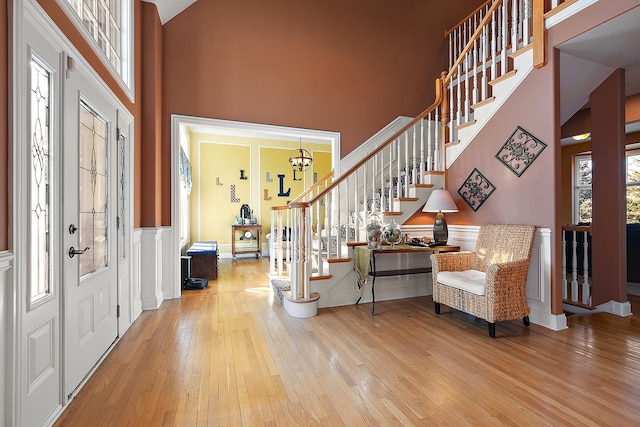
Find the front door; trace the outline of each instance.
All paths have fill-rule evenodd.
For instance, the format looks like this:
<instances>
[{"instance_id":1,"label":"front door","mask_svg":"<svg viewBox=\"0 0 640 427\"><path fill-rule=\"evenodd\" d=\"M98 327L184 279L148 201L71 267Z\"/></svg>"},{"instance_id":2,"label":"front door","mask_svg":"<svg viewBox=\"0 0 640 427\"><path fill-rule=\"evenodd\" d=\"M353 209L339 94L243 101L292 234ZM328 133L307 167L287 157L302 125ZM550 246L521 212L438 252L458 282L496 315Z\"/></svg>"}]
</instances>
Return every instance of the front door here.
<instances>
[{"instance_id":1,"label":"front door","mask_svg":"<svg viewBox=\"0 0 640 427\"><path fill-rule=\"evenodd\" d=\"M77 387L114 342L118 336L117 313L118 260L117 251L117 134L116 130L117 110L103 95L81 69L73 69L65 80L63 136L63 177L62 181L63 201L63 284L65 292L64 327L64 390L67 396L71 396Z\"/></svg>"}]
</instances>

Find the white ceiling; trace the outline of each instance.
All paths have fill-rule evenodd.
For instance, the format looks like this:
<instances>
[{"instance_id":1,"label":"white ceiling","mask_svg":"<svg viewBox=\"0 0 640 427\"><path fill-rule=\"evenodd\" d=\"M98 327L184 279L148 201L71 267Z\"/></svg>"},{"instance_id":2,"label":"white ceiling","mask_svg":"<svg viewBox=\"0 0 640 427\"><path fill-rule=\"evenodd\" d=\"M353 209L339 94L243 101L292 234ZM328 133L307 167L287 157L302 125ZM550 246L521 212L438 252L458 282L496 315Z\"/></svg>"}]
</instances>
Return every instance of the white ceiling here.
<instances>
[{"instance_id":1,"label":"white ceiling","mask_svg":"<svg viewBox=\"0 0 640 427\"><path fill-rule=\"evenodd\" d=\"M158 10L161 22L163 25L171 19L177 15L196 1L197 0L142 0L144 1L155 4Z\"/></svg>"},{"instance_id":2,"label":"white ceiling","mask_svg":"<svg viewBox=\"0 0 640 427\"><path fill-rule=\"evenodd\" d=\"M617 68L624 68L626 85L625 90L627 96L640 93L640 6L566 42L558 47L561 53L560 70L561 108L562 124L579 110L588 105L590 93L607 77Z\"/></svg>"}]
</instances>

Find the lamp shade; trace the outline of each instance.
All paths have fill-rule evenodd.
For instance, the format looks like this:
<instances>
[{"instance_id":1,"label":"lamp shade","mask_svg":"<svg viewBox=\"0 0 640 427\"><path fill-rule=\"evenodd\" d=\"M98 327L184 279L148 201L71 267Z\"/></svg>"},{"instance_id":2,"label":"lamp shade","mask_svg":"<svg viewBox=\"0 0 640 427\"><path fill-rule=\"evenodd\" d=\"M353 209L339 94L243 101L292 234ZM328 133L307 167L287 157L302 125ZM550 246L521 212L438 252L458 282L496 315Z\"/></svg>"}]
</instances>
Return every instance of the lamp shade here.
<instances>
[{"instance_id":1,"label":"lamp shade","mask_svg":"<svg viewBox=\"0 0 640 427\"><path fill-rule=\"evenodd\" d=\"M422 211L423 212L441 212L445 213L454 212L458 212L458 208L447 190L434 190L429 197Z\"/></svg>"}]
</instances>

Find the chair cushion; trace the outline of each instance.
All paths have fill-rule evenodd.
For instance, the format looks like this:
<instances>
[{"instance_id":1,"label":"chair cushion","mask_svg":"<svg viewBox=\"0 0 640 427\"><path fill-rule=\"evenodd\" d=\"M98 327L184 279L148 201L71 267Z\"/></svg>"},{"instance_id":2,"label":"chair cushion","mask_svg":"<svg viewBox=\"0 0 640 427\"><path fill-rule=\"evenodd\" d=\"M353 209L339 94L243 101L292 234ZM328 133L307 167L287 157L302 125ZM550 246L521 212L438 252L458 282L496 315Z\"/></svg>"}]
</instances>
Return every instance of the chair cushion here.
<instances>
[{"instance_id":1,"label":"chair cushion","mask_svg":"<svg viewBox=\"0 0 640 427\"><path fill-rule=\"evenodd\" d=\"M476 270L467 270L463 271L442 271L437 273L437 282L441 284L445 285L468 292L478 295L485 295L485 287L486 273Z\"/></svg>"}]
</instances>

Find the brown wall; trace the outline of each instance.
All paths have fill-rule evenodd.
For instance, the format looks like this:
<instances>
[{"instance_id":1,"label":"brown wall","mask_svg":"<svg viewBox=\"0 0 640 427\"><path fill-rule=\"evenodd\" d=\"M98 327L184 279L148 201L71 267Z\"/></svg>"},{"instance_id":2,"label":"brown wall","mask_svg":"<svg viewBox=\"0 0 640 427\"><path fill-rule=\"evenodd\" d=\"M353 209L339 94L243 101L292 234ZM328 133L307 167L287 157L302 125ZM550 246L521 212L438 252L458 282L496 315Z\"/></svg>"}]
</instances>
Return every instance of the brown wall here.
<instances>
[{"instance_id":1,"label":"brown wall","mask_svg":"<svg viewBox=\"0 0 640 427\"><path fill-rule=\"evenodd\" d=\"M9 249L9 228L8 219L9 215L8 206L9 190L8 186L9 172L8 148L9 144L8 121L8 69L9 65L8 58L8 25L7 4L7 0L0 0L0 251Z\"/></svg>"},{"instance_id":2,"label":"brown wall","mask_svg":"<svg viewBox=\"0 0 640 427\"><path fill-rule=\"evenodd\" d=\"M143 32L141 49L142 59L142 103L144 107L142 111L142 151L141 168L144 172L141 176L141 186L143 190L141 196L141 225L146 226L159 226L161 222L162 186L162 145L161 140L162 118L162 27L155 4L143 2L141 11ZM170 164L165 175L170 175Z\"/></svg>"},{"instance_id":3,"label":"brown wall","mask_svg":"<svg viewBox=\"0 0 640 427\"><path fill-rule=\"evenodd\" d=\"M593 166L592 189L593 195L592 218L592 256L594 261L593 276L593 283L609 285L593 287L593 304L597 305L610 300L623 302L627 300L626 291L626 179L624 119L625 114L624 97L624 89L625 83L624 70L618 69L599 86L591 95L590 99L592 107L592 152Z\"/></svg>"},{"instance_id":4,"label":"brown wall","mask_svg":"<svg viewBox=\"0 0 640 427\"><path fill-rule=\"evenodd\" d=\"M248 0L241 2L222 0L210 0L197 2L164 25L164 89L163 144L170 145L170 114L178 114L334 131L340 131L343 157L399 115L414 116L434 101L434 80L444 68L444 33L482 2L469 0L435 4L421 0L355 0L351 1L333 0L318 2ZM170 222L169 184L163 184L163 225ZM163 168L170 166L170 151L163 150Z\"/></svg>"}]
</instances>

